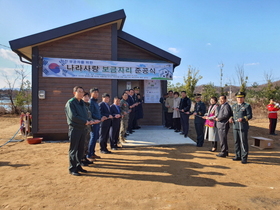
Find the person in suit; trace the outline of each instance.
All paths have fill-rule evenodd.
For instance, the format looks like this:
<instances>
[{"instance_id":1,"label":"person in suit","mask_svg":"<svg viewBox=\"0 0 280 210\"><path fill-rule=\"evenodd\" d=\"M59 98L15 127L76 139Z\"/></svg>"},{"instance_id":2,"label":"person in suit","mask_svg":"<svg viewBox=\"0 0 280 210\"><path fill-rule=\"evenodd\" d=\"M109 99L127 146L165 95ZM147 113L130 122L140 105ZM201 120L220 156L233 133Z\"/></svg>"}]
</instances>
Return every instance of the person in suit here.
<instances>
[{"instance_id":1,"label":"person in suit","mask_svg":"<svg viewBox=\"0 0 280 210\"><path fill-rule=\"evenodd\" d=\"M233 158L233 161L237 161L241 160L242 165L247 163L248 155L248 135L249 125L248 121L252 118L252 110L250 104L246 103L245 102L245 98L246 94L243 92L239 92L235 94L237 102L237 103L232 106L233 114L232 118L230 118L229 122L234 124L233 125L233 133L235 144L235 158Z\"/></svg>"},{"instance_id":2,"label":"person in suit","mask_svg":"<svg viewBox=\"0 0 280 210\"><path fill-rule=\"evenodd\" d=\"M131 89L129 91L128 99L127 101L129 105L130 110L131 110L129 114L128 129L128 133L131 134L134 132L133 129L133 123L135 116L135 108L137 105L137 104L134 99L133 97L134 93L134 91L135 90Z\"/></svg>"},{"instance_id":3,"label":"person in suit","mask_svg":"<svg viewBox=\"0 0 280 210\"><path fill-rule=\"evenodd\" d=\"M215 118L216 122L216 126L218 130L218 134L220 142L221 149L220 153L215 156L221 157L225 157L228 156L228 148L227 137L230 126L229 125L229 120L232 116L232 110L230 106L227 102L227 99L225 95L221 95L219 98L220 105L218 108L218 110Z\"/></svg>"},{"instance_id":4,"label":"person in suit","mask_svg":"<svg viewBox=\"0 0 280 210\"><path fill-rule=\"evenodd\" d=\"M85 104L82 99L84 94L84 89L79 86L74 86L73 91L74 97L67 101L65 108L65 112L67 120L67 124L69 125L69 132L68 132L70 144L69 153L69 164L70 162L69 171L70 175L78 176L82 175L78 172L88 172L81 167L82 158L84 153L84 146L85 138L87 130L86 131L87 125L94 123L88 119L88 115Z\"/></svg>"},{"instance_id":5,"label":"person in suit","mask_svg":"<svg viewBox=\"0 0 280 210\"><path fill-rule=\"evenodd\" d=\"M101 117L105 117L106 120L102 121L100 125L99 137L100 149L101 153L108 154L109 154L112 152L107 149L107 141L109 137L109 131L111 126L113 115L112 117L109 103L110 99L110 95L108 93L104 93L102 96L102 102L99 103L100 113L101 113Z\"/></svg>"},{"instance_id":6,"label":"person in suit","mask_svg":"<svg viewBox=\"0 0 280 210\"><path fill-rule=\"evenodd\" d=\"M203 118L206 120L205 123L205 132L204 139L212 142L212 149L209 151L214 152L217 150L217 143L219 140L218 132L217 130L215 118L217 114L218 110L218 106L219 107L217 103L218 101L217 97L213 96L210 100L210 105L208 109L208 111Z\"/></svg>"},{"instance_id":7,"label":"person in suit","mask_svg":"<svg viewBox=\"0 0 280 210\"><path fill-rule=\"evenodd\" d=\"M116 150L121 147L118 147L117 145L119 141L120 124L121 118L120 101L120 100L117 96L115 97L114 98L114 102L110 107L111 115L113 116L112 123L109 134L110 140L111 149L114 150Z\"/></svg>"},{"instance_id":8,"label":"person in suit","mask_svg":"<svg viewBox=\"0 0 280 210\"><path fill-rule=\"evenodd\" d=\"M195 94L195 101L196 101L193 113L192 113L195 117L194 121L195 125L195 129L197 134L197 147L202 147L204 142L204 129L205 119L202 117L204 116L206 112L206 108L205 104L201 101L201 94Z\"/></svg>"},{"instance_id":9,"label":"person in suit","mask_svg":"<svg viewBox=\"0 0 280 210\"><path fill-rule=\"evenodd\" d=\"M141 95L139 94L140 90L140 87L137 86L133 88L134 92L133 96L132 96L136 104L137 102L138 104L135 108L135 116L133 121L133 125L132 128L134 129L138 129L142 128L138 125L138 121L136 121L140 118L138 118L139 114L140 111L141 113L140 107L139 109L139 105L141 102L141 97L139 101L138 95Z\"/></svg>"},{"instance_id":10,"label":"person in suit","mask_svg":"<svg viewBox=\"0 0 280 210\"><path fill-rule=\"evenodd\" d=\"M139 124L138 120L143 119L144 115L143 111L143 107L142 104L144 103L144 99L138 92L137 96L137 100L138 104L136 107L136 113L135 117L137 121L138 129L142 128L140 127Z\"/></svg>"},{"instance_id":11,"label":"person in suit","mask_svg":"<svg viewBox=\"0 0 280 210\"><path fill-rule=\"evenodd\" d=\"M181 98L182 96L179 107L181 123L182 127L183 128L181 133L179 134L184 135L185 139L186 138L188 137L189 125L189 119L191 104L191 100L187 97L186 92L187 91L181 91Z\"/></svg>"}]
</instances>

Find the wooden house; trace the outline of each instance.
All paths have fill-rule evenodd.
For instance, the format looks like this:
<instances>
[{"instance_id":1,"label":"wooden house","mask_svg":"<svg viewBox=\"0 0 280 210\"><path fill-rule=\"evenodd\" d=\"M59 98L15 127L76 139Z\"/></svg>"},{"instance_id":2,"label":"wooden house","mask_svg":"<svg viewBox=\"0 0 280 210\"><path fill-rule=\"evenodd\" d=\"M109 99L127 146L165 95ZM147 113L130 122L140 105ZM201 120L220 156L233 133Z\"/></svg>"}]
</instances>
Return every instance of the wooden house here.
<instances>
[{"instance_id":1,"label":"wooden house","mask_svg":"<svg viewBox=\"0 0 280 210\"><path fill-rule=\"evenodd\" d=\"M87 91L93 87L98 87L101 94L105 92L113 96L120 96L125 88L139 86L141 95L144 94L144 79L130 78L97 78L82 76L64 77L46 76L48 71L43 67L47 61L43 58L53 58L68 59L67 61L72 62L107 61L112 61L125 62L125 64L138 62L153 63L167 63L172 64L172 72L180 63L181 59L146 42L125 32L122 30L126 17L124 10L120 10L114 12L95 17L46 31L10 41L10 45L13 51L18 54L21 61L26 62L32 65L32 130L34 137L42 137L49 140L57 140L68 139L67 133L68 131L64 109L65 104L69 98L73 97L72 91L74 86L78 85L83 87ZM142 125L162 125L161 103L143 103L144 118L141 122ZM162 93L167 91L167 80L160 80L160 88ZM57 66L53 65L51 70L55 71Z\"/></svg>"}]
</instances>

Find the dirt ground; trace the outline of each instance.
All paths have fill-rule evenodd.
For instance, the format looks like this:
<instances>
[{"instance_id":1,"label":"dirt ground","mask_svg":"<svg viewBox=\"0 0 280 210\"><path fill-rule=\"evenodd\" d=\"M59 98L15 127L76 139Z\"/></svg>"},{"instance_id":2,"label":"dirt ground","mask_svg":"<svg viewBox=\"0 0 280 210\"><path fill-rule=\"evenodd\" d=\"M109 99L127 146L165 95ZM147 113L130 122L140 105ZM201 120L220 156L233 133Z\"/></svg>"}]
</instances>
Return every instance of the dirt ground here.
<instances>
[{"instance_id":1,"label":"dirt ground","mask_svg":"<svg viewBox=\"0 0 280 210\"><path fill-rule=\"evenodd\" d=\"M68 143L45 143L30 146L26 141L10 143L0 148L0 209L100 209L110 210L127 209L145 210L154 209L196 209L200 210L223 209L231 210L240 209L280 209L280 131L280 122L277 128L279 136L268 136L268 119L251 119L249 136L263 136L274 140L274 149L260 150L250 146L249 163L245 165L233 161L233 139L231 129L228 136L229 140L230 156L226 158L217 158L215 154L208 151L211 146L210 142L205 142L204 147L200 148L188 145L184 146L156 147L129 148L116 151L112 154L102 154L102 159L98 160L94 164L84 168L89 172L79 177L68 175ZM1 125L0 140L1 145L11 138L18 129L19 125L19 117L4 116L0 118ZM195 140L193 120L191 120L190 137ZM18 134L15 139L23 139ZM250 145L254 142L250 137Z\"/></svg>"}]
</instances>

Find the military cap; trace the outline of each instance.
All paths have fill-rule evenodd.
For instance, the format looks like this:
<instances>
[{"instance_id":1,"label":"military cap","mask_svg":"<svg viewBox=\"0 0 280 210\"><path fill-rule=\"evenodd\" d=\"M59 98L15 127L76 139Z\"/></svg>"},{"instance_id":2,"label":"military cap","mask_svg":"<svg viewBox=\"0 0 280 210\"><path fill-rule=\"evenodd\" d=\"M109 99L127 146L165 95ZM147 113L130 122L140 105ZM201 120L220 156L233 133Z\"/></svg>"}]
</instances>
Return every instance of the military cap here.
<instances>
[{"instance_id":1,"label":"military cap","mask_svg":"<svg viewBox=\"0 0 280 210\"><path fill-rule=\"evenodd\" d=\"M110 95L107 93L103 93L102 96L102 98L109 97L110 99Z\"/></svg>"},{"instance_id":2,"label":"military cap","mask_svg":"<svg viewBox=\"0 0 280 210\"><path fill-rule=\"evenodd\" d=\"M238 92L234 95L238 98L243 98L247 95L243 92L239 92L241 91Z\"/></svg>"},{"instance_id":3,"label":"military cap","mask_svg":"<svg viewBox=\"0 0 280 210\"><path fill-rule=\"evenodd\" d=\"M201 97L201 94L199 93L194 94L195 97Z\"/></svg>"},{"instance_id":4,"label":"military cap","mask_svg":"<svg viewBox=\"0 0 280 210\"><path fill-rule=\"evenodd\" d=\"M136 90L140 90L140 87L137 86L132 89Z\"/></svg>"},{"instance_id":5,"label":"military cap","mask_svg":"<svg viewBox=\"0 0 280 210\"><path fill-rule=\"evenodd\" d=\"M97 91L99 92L98 88L96 87L94 87L90 89L90 93Z\"/></svg>"}]
</instances>

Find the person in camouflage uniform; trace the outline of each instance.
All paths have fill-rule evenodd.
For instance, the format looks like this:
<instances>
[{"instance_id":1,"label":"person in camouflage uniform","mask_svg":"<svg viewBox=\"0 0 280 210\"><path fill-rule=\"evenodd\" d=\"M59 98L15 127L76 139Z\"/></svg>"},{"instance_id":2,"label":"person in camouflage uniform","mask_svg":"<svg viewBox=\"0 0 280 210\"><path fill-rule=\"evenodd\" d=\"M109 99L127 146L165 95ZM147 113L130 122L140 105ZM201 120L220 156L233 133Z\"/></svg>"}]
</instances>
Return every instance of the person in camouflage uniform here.
<instances>
[{"instance_id":1,"label":"person in camouflage uniform","mask_svg":"<svg viewBox=\"0 0 280 210\"><path fill-rule=\"evenodd\" d=\"M128 95L125 91L122 96L122 100L120 102L120 108L122 117L121 122L120 132L119 139L122 143L125 143L125 136L128 125L129 115L130 110L129 109L129 105L127 101L128 97Z\"/></svg>"},{"instance_id":2,"label":"person in camouflage uniform","mask_svg":"<svg viewBox=\"0 0 280 210\"><path fill-rule=\"evenodd\" d=\"M235 150L236 156L232 159L235 161L240 161L241 159L242 164L246 164L247 163L248 153L248 135L249 125L248 121L252 118L252 110L250 104L246 103L245 102L245 93L243 92L237 92L236 95L237 103L232 105L233 117L228 121L233 124L233 132L235 144Z\"/></svg>"}]
</instances>

